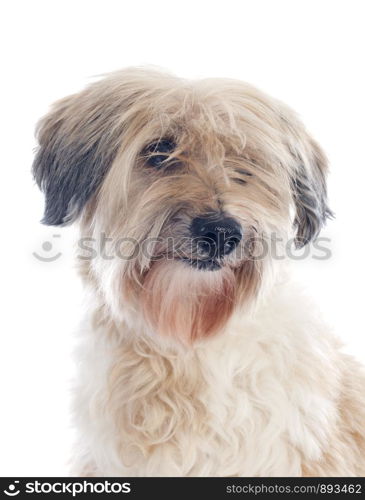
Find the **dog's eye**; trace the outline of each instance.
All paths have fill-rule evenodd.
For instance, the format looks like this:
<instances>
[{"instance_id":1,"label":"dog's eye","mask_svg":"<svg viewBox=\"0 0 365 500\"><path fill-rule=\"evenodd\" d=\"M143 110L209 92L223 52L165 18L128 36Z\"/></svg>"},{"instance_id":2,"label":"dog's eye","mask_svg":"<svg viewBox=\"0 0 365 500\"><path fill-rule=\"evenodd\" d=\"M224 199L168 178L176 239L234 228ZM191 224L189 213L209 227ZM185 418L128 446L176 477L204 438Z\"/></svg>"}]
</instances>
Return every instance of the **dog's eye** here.
<instances>
[{"instance_id":1,"label":"dog's eye","mask_svg":"<svg viewBox=\"0 0 365 500\"><path fill-rule=\"evenodd\" d=\"M244 185L247 184L247 177L252 177L252 173L240 168L235 168L237 169L234 169L236 173L243 177L236 177L232 179L237 183Z\"/></svg>"},{"instance_id":2,"label":"dog's eye","mask_svg":"<svg viewBox=\"0 0 365 500\"><path fill-rule=\"evenodd\" d=\"M160 168L168 158L169 156L174 150L176 146L174 142L168 139L164 139L150 144L145 150L145 154L148 158L147 159L147 164L155 168Z\"/></svg>"}]
</instances>

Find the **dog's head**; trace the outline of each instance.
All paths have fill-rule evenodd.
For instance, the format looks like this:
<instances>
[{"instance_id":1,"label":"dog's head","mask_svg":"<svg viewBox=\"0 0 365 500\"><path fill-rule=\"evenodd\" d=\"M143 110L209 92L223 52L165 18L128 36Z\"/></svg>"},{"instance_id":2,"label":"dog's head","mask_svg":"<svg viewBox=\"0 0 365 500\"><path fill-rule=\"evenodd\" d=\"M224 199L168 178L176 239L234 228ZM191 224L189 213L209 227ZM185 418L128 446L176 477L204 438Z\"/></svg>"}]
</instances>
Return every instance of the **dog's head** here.
<instances>
[{"instance_id":1,"label":"dog's head","mask_svg":"<svg viewBox=\"0 0 365 500\"><path fill-rule=\"evenodd\" d=\"M286 106L246 84L237 81L216 79L189 81L149 70L135 69L115 73L76 94L59 101L40 123L38 131L39 148L34 163L34 175L46 198L44 224L65 225L80 219L82 234L100 242L102 234L109 251L113 246L112 256L100 253L88 262L88 275L102 295L114 318L136 323L152 332L176 336L185 342L210 335L224 326L235 307L251 303L262 287L271 255L258 255L274 237L285 242L294 235L298 246L305 245L316 236L329 213L326 202L326 159L316 143L311 139L298 119Z\"/></svg>"}]
</instances>

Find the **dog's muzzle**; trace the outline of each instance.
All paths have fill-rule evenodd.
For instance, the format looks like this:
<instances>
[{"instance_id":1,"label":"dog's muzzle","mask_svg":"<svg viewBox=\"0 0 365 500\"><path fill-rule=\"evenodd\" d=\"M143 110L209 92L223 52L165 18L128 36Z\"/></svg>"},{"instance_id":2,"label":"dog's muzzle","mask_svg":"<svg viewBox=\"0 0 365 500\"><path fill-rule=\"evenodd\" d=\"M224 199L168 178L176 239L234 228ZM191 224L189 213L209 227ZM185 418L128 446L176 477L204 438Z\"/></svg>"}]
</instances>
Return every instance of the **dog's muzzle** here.
<instances>
[{"instance_id":1,"label":"dog's muzzle","mask_svg":"<svg viewBox=\"0 0 365 500\"><path fill-rule=\"evenodd\" d=\"M193 242L195 257L190 259L186 259L190 265L199 269L210 270L216 270L221 268L223 258L233 252L240 242L242 238L242 233L241 226L233 218L222 214L214 213L209 213L193 219L190 227L190 231Z\"/></svg>"}]
</instances>

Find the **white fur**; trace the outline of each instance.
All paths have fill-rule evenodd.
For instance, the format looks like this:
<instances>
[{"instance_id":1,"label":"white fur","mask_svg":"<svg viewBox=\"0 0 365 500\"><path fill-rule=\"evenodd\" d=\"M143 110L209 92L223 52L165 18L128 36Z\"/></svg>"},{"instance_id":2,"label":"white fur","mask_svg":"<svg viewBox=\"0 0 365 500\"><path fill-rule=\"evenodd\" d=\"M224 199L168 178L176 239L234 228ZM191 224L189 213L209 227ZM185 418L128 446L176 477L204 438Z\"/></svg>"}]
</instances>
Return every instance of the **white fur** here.
<instances>
[{"instance_id":1,"label":"white fur","mask_svg":"<svg viewBox=\"0 0 365 500\"><path fill-rule=\"evenodd\" d=\"M91 296L77 357L80 367L75 399L75 420L79 434L73 472L83 475L148 475L249 476L365 474L365 378L356 362L342 354L312 303L283 272L286 263L265 252L262 260L255 253L263 242L269 246L279 237L276 250L283 250L293 235L297 248L313 240L331 213L326 196L327 158L290 108L243 82L220 79L187 81L158 72L136 68L114 73L56 104L38 127L39 148L33 168L36 180L46 194L45 222L56 226L80 220L80 237L91 238L98 246L105 234L108 238L107 250L117 249L120 237L142 245L159 237L150 254L139 250L134 259L97 257L83 259L79 269ZM213 215L233 217L242 230L242 238L209 272L196 269L201 262L194 239L194 219ZM179 244L187 238L191 243L171 252L166 242L172 237ZM253 256L241 251L254 238ZM152 158L159 152L166 159L157 167Z\"/></svg>"},{"instance_id":2,"label":"white fur","mask_svg":"<svg viewBox=\"0 0 365 500\"><path fill-rule=\"evenodd\" d=\"M164 416L165 430L153 429L154 411L161 412L161 403L145 409L145 430L142 423L139 430L148 444L158 443L153 452L144 456L143 451L132 446L132 437L122 428L116 429L108 413L109 396L108 375L112 366L125 364L130 378L120 380L121 385L127 381L131 389L136 388L136 398L141 397L150 389L141 387L144 380L158 383L163 374L159 349L165 351L164 340L156 336L156 353L147 354L144 341L133 339L127 356L123 356L123 344L127 331L114 332L113 340L102 331L89 327L87 318L82 331L82 342L78 354L82 361L78 387L75 402L83 454L81 462L89 464L94 474L110 476L117 475L135 475L272 476L300 476L302 461L314 461L320 458L336 415L336 389L339 376L339 354L320 319L317 310L293 283L287 279L273 288L273 292L250 318L238 313L232 317L225 332L188 349L161 355L172 360L170 367L186 377L182 387L190 385L197 372L201 378L195 381L202 387L198 400L204 409L196 408L196 402L188 399L186 394L174 393L172 400L163 384L157 391L168 402ZM146 356L156 357L149 363L143 364L143 370L134 371L130 352L141 359ZM122 416L131 408L120 399L118 411ZM118 389L121 397L126 395L126 386ZM125 452L121 455L117 448L120 443ZM148 432L147 420L150 419L152 432ZM179 400L185 411L180 413ZM201 420L203 410L207 419Z\"/></svg>"}]
</instances>

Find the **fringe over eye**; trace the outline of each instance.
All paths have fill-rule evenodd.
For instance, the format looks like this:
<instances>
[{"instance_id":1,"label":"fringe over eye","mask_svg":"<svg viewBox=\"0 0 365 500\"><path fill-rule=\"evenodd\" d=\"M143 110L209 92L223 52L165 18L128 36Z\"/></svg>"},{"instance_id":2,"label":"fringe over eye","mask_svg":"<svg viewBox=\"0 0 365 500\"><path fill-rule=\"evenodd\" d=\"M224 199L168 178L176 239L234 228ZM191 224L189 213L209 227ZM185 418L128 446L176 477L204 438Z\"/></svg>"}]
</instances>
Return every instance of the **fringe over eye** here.
<instances>
[{"instance_id":1,"label":"fringe over eye","mask_svg":"<svg viewBox=\"0 0 365 500\"><path fill-rule=\"evenodd\" d=\"M144 153L147 157L147 164L152 167L156 168L160 168L168 158L171 153L175 150L176 144L172 140L168 139L163 139L153 143L146 147Z\"/></svg>"}]
</instances>

